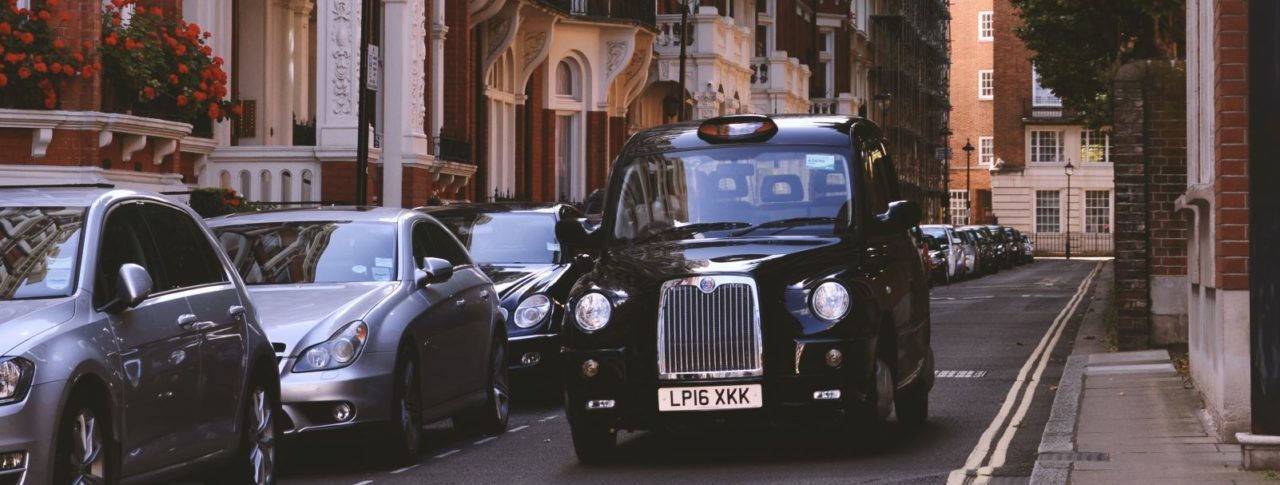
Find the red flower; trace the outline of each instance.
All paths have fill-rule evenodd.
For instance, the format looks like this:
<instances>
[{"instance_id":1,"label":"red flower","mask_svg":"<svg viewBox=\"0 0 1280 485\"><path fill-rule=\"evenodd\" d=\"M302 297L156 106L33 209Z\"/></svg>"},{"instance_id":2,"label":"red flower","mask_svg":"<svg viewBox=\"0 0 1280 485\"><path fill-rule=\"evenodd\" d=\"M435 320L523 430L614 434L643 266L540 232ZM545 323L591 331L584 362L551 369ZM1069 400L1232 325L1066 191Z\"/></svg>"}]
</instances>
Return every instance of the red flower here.
<instances>
[{"instance_id":1,"label":"red flower","mask_svg":"<svg viewBox=\"0 0 1280 485\"><path fill-rule=\"evenodd\" d=\"M0 87L5 87L8 83L8 78L2 73L0 73Z\"/></svg>"},{"instance_id":2,"label":"red flower","mask_svg":"<svg viewBox=\"0 0 1280 485\"><path fill-rule=\"evenodd\" d=\"M73 57L78 63L82 63L85 61L85 57L80 53L78 52L73 55Z\"/></svg>"},{"instance_id":3,"label":"red flower","mask_svg":"<svg viewBox=\"0 0 1280 485\"><path fill-rule=\"evenodd\" d=\"M211 32L207 32L207 31L203 33L203 37L207 39L208 38L212 37L212 36Z\"/></svg>"},{"instance_id":4,"label":"red flower","mask_svg":"<svg viewBox=\"0 0 1280 485\"><path fill-rule=\"evenodd\" d=\"M183 95L178 95L176 99L176 105L179 107L183 107L188 104L188 100L187 96Z\"/></svg>"},{"instance_id":5,"label":"red flower","mask_svg":"<svg viewBox=\"0 0 1280 485\"><path fill-rule=\"evenodd\" d=\"M46 4L50 7L56 8L58 3L57 0L47 0Z\"/></svg>"},{"instance_id":6,"label":"red flower","mask_svg":"<svg viewBox=\"0 0 1280 485\"><path fill-rule=\"evenodd\" d=\"M82 42L82 47L87 50L93 49L94 45L91 41L86 40Z\"/></svg>"},{"instance_id":7,"label":"red flower","mask_svg":"<svg viewBox=\"0 0 1280 485\"><path fill-rule=\"evenodd\" d=\"M113 14L112 16L111 23L113 27L119 27L122 23L122 19L120 15L118 14Z\"/></svg>"},{"instance_id":8,"label":"red flower","mask_svg":"<svg viewBox=\"0 0 1280 485\"><path fill-rule=\"evenodd\" d=\"M25 80L31 76L31 72L29 68L24 66L18 69L18 74L19 78Z\"/></svg>"},{"instance_id":9,"label":"red flower","mask_svg":"<svg viewBox=\"0 0 1280 485\"><path fill-rule=\"evenodd\" d=\"M175 49L175 53L180 56L185 55L186 51L186 46L184 45L179 44Z\"/></svg>"},{"instance_id":10,"label":"red flower","mask_svg":"<svg viewBox=\"0 0 1280 485\"><path fill-rule=\"evenodd\" d=\"M117 45L118 41L118 39L115 33L111 33L105 40L106 44L113 46Z\"/></svg>"},{"instance_id":11,"label":"red flower","mask_svg":"<svg viewBox=\"0 0 1280 485\"><path fill-rule=\"evenodd\" d=\"M111 0L112 5L117 9L121 9L125 7L124 6L128 4L128 0Z\"/></svg>"},{"instance_id":12,"label":"red flower","mask_svg":"<svg viewBox=\"0 0 1280 485\"><path fill-rule=\"evenodd\" d=\"M232 108L232 112L237 116L243 116L244 109L242 104L240 103L236 103Z\"/></svg>"},{"instance_id":13,"label":"red flower","mask_svg":"<svg viewBox=\"0 0 1280 485\"><path fill-rule=\"evenodd\" d=\"M52 17L52 15L46 10L41 10L38 15L38 18L43 21L49 21Z\"/></svg>"},{"instance_id":14,"label":"red flower","mask_svg":"<svg viewBox=\"0 0 1280 485\"><path fill-rule=\"evenodd\" d=\"M143 89L143 95L149 100L154 99L156 95L154 87L147 87Z\"/></svg>"},{"instance_id":15,"label":"red flower","mask_svg":"<svg viewBox=\"0 0 1280 485\"><path fill-rule=\"evenodd\" d=\"M185 64L181 64L181 62L178 66L178 69L179 73L184 74L188 73L189 69L189 67Z\"/></svg>"},{"instance_id":16,"label":"red flower","mask_svg":"<svg viewBox=\"0 0 1280 485\"><path fill-rule=\"evenodd\" d=\"M221 119L222 115L221 109L217 103L209 103L208 115L210 119Z\"/></svg>"},{"instance_id":17,"label":"red flower","mask_svg":"<svg viewBox=\"0 0 1280 485\"><path fill-rule=\"evenodd\" d=\"M224 64L224 60L219 56L215 56L214 55L213 60L214 65L219 66L223 65Z\"/></svg>"},{"instance_id":18,"label":"red flower","mask_svg":"<svg viewBox=\"0 0 1280 485\"><path fill-rule=\"evenodd\" d=\"M63 68L63 73L68 76L73 76L75 72L74 68L70 65L64 65Z\"/></svg>"},{"instance_id":19,"label":"red flower","mask_svg":"<svg viewBox=\"0 0 1280 485\"><path fill-rule=\"evenodd\" d=\"M87 66L83 68L81 75L82 75L84 79L92 79L94 75L94 70L91 66Z\"/></svg>"},{"instance_id":20,"label":"red flower","mask_svg":"<svg viewBox=\"0 0 1280 485\"><path fill-rule=\"evenodd\" d=\"M20 61L19 55L14 53L5 54L5 61L10 64L14 64Z\"/></svg>"},{"instance_id":21,"label":"red flower","mask_svg":"<svg viewBox=\"0 0 1280 485\"><path fill-rule=\"evenodd\" d=\"M207 57L208 56L212 55L212 48L208 46L203 46L200 50L203 55Z\"/></svg>"},{"instance_id":22,"label":"red flower","mask_svg":"<svg viewBox=\"0 0 1280 485\"><path fill-rule=\"evenodd\" d=\"M168 78L168 82L171 84L178 84L179 80L177 75L171 74Z\"/></svg>"},{"instance_id":23,"label":"red flower","mask_svg":"<svg viewBox=\"0 0 1280 485\"><path fill-rule=\"evenodd\" d=\"M53 43L53 44L55 48L60 50L65 48L65 42L61 39L55 39Z\"/></svg>"},{"instance_id":24,"label":"red flower","mask_svg":"<svg viewBox=\"0 0 1280 485\"><path fill-rule=\"evenodd\" d=\"M150 10L150 14L154 16L162 16L163 14L163 10L158 7L152 7Z\"/></svg>"},{"instance_id":25,"label":"red flower","mask_svg":"<svg viewBox=\"0 0 1280 485\"><path fill-rule=\"evenodd\" d=\"M193 93L193 97L199 102L202 102L208 98L207 94L202 91L197 91Z\"/></svg>"},{"instance_id":26,"label":"red flower","mask_svg":"<svg viewBox=\"0 0 1280 485\"><path fill-rule=\"evenodd\" d=\"M25 44L32 44L34 41L34 35L31 33L27 32L22 34L22 38L21 41Z\"/></svg>"},{"instance_id":27,"label":"red flower","mask_svg":"<svg viewBox=\"0 0 1280 485\"><path fill-rule=\"evenodd\" d=\"M72 20L72 16L67 12L63 12L59 15L59 19L63 22L68 22Z\"/></svg>"},{"instance_id":28,"label":"red flower","mask_svg":"<svg viewBox=\"0 0 1280 485\"><path fill-rule=\"evenodd\" d=\"M34 65L34 69L38 72L41 73L45 73L48 71L48 67L45 63L41 62L39 62Z\"/></svg>"},{"instance_id":29,"label":"red flower","mask_svg":"<svg viewBox=\"0 0 1280 485\"><path fill-rule=\"evenodd\" d=\"M7 35L11 33L12 29L11 25L7 22L0 22L0 34Z\"/></svg>"}]
</instances>

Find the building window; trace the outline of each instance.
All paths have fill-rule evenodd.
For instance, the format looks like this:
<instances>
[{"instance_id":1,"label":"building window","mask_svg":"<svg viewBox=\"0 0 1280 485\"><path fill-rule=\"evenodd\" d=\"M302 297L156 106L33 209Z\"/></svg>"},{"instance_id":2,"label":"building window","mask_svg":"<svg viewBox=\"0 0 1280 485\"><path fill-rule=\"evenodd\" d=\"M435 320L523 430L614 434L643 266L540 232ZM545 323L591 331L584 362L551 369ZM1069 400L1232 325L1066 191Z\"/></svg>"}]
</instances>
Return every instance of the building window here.
<instances>
[{"instance_id":1,"label":"building window","mask_svg":"<svg viewBox=\"0 0 1280 485\"><path fill-rule=\"evenodd\" d=\"M573 66L566 60L562 60L558 65L556 79L556 92L558 96L577 97L577 81Z\"/></svg>"},{"instance_id":2,"label":"building window","mask_svg":"<svg viewBox=\"0 0 1280 485\"><path fill-rule=\"evenodd\" d=\"M1063 160L1064 148L1064 132L1060 130L1032 130L1030 133L1030 161L1034 163L1061 163Z\"/></svg>"},{"instance_id":3,"label":"building window","mask_svg":"<svg viewBox=\"0 0 1280 485\"><path fill-rule=\"evenodd\" d=\"M1035 228L1037 233L1057 233L1061 232L1060 221L1061 216L1060 201L1061 193L1055 190L1053 191L1035 191Z\"/></svg>"},{"instance_id":4,"label":"building window","mask_svg":"<svg viewBox=\"0 0 1280 485\"><path fill-rule=\"evenodd\" d=\"M979 164L985 166L991 166L994 160L993 137L989 136L979 136Z\"/></svg>"},{"instance_id":5,"label":"building window","mask_svg":"<svg viewBox=\"0 0 1280 485\"><path fill-rule=\"evenodd\" d=\"M988 100L993 99L994 92L993 83L993 70L981 70L978 72L979 76L979 88L978 97L979 99Z\"/></svg>"},{"instance_id":6,"label":"building window","mask_svg":"<svg viewBox=\"0 0 1280 485\"><path fill-rule=\"evenodd\" d=\"M1032 101L1033 107L1062 107L1062 102L1051 90L1041 85L1038 74L1033 65L1032 69L1033 93L1033 97Z\"/></svg>"},{"instance_id":7,"label":"building window","mask_svg":"<svg viewBox=\"0 0 1280 485\"><path fill-rule=\"evenodd\" d=\"M1084 162L1110 162L1110 154L1109 133L1102 130L1086 130L1081 131L1081 160Z\"/></svg>"},{"instance_id":8,"label":"building window","mask_svg":"<svg viewBox=\"0 0 1280 485\"><path fill-rule=\"evenodd\" d=\"M954 225L966 225L970 224L969 219L968 192L965 190L950 190L950 200L951 222Z\"/></svg>"},{"instance_id":9,"label":"building window","mask_svg":"<svg viewBox=\"0 0 1280 485\"><path fill-rule=\"evenodd\" d=\"M1085 191L1085 232L1093 234L1111 234L1111 210L1110 191Z\"/></svg>"},{"instance_id":10,"label":"building window","mask_svg":"<svg viewBox=\"0 0 1280 485\"><path fill-rule=\"evenodd\" d=\"M978 37L980 41L994 41L993 16L993 11L982 11L978 13Z\"/></svg>"},{"instance_id":11,"label":"building window","mask_svg":"<svg viewBox=\"0 0 1280 485\"><path fill-rule=\"evenodd\" d=\"M556 176L556 198L560 201L581 201L586 195L582 193L583 169L579 148L579 114L565 115L557 115Z\"/></svg>"}]
</instances>

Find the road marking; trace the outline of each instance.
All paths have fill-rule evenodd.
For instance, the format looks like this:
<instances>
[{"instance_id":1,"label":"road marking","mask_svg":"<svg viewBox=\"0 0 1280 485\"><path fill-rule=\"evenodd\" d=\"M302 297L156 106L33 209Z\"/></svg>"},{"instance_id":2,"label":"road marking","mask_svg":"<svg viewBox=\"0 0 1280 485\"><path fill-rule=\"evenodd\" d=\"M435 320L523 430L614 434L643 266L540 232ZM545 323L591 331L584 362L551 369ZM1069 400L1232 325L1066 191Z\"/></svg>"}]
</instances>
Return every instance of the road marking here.
<instances>
[{"instance_id":1,"label":"road marking","mask_svg":"<svg viewBox=\"0 0 1280 485\"><path fill-rule=\"evenodd\" d=\"M399 474L404 472L418 467L420 465L417 464L409 466L390 472L392 474Z\"/></svg>"},{"instance_id":2,"label":"road marking","mask_svg":"<svg viewBox=\"0 0 1280 485\"><path fill-rule=\"evenodd\" d=\"M948 477L948 485L964 484L971 472L976 472L977 478L974 483L987 483L993 469L1003 465L1007 457L1008 446L1017 430L1022 426L1022 420L1034 396L1037 385L1051 355L1068 321L1077 308L1090 284L1104 264L1100 261L1079 285L1075 293L1053 322L1020 370L999 411L969 456L963 468L953 470ZM1010 412L1021 396L1021 404L1003 431L993 453L991 446ZM1028 375L1034 366L1035 370L1028 380ZM992 456L987 460L989 452Z\"/></svg>"},{"instance_id":3,"label":"road marking","mask_svg":"<svg viewBox=\"0 0 1280 485\"><path fill-rule=\"evenodd\" d=\"M481 445L492 441L497 439L497 437L495 436L490 436L475 442L474 445Z\"/></svg>"},{"instance_id":4,"label":"road marking","mask_svg":"<svg viewBox=\"0 0 1280 485\"><path fill-rule=\"evenodd\" d=\"M545 422L556 419L559 416L553 415L549 416L547 416L538 420L541 422Z\"/></svg>"},{"instance_id":5,"label":"road marking","mask_svg":"<svg viewBox=\"0 0 1280 485\"><path fill-rule=\"evenodd\" d=\"M507 432L515 433L513 432L518 432L525 429L529 427L528 425L521 425L521 426L514 428L511 429Z\"/></svg>"},{"instance_id":6,"label":"road marking","mask_svg":"<svg viewBox=\"0 0 1280 485\"><path fill-rule=\"evenodd\" d=\"M987 373L987 371L979 370L937 370L935 373L935 377L940 378L979 378L984 377Z\"/></svg>"},{"instance_id":7,"label":"road marking","mask_svg":"<svg viewBox=\"0 0 1280 485\"><path fill-rule=\"evenodd\" d=\"M442 459L450 456L460 452L462 450L458 449L454 449L449 451L448 451L435 456L434 459Z\"/></svg>"},{"instance_id":8,"label":"road marking","mask_svg":"<svg viewBox=\"0 0 1280 485\"><path fill-rule=\"evenodd\" d=\"M364 480L366 481L362 481L355 484L353 485L368 485L374 482L371 480Z\"/></svg>"}]
</instances>

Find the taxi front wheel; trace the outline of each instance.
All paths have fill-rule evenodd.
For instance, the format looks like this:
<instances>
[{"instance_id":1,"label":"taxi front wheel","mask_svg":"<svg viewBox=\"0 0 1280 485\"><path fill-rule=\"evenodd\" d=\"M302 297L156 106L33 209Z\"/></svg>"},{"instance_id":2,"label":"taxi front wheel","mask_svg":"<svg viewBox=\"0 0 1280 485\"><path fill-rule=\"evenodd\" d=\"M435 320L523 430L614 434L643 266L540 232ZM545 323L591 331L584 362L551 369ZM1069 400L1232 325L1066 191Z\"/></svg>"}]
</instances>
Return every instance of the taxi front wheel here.
<instances>
[{"instance_id":1,"label":"taxi front wheel","mask_svg":"<svg viewBox=\"0 0 1280 485\"><path fill-rule=\"evenodd\" d=\"M587 465L597 465L609 463L616 457L617 441L617 434L616 430L604 423L581 415L584 411L576 411L571 408L568 412L572 439L576 455L581 463Z\"/></svg>"}]
</instances>

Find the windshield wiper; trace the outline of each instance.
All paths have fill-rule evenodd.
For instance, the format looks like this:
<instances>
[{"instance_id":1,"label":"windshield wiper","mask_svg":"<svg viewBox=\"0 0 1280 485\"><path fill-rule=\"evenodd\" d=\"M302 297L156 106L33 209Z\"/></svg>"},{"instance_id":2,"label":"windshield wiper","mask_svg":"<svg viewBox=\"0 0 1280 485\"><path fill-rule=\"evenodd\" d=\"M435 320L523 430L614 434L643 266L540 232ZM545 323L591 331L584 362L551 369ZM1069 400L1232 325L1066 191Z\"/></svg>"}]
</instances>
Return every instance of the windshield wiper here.
<instances>
[{"instance_id":1,"label":"windshield wiper","mask_svg":"<svg viewBox=\"0 0 1280 485\"><path fill-rule=\"evenodd\" d=\"M712 231L721 231L749 227L750 224L743 222L705 222L703 223L695 223L678 226L667 227L648 234L642 238L638 239L637 242L645 242L666 235L678 233L700 233Z\"/></svg>"},{"instance_id":2,"label":"windshield wiper","mask_svg":"<svg viewBox=\"0 0 1280 485\"><path fill-rule=\"evenodd\" d=\"M746 228L733 234L735 237L745 235L759 229L770 228L789 228L801 226L833 223L838 220L833 217L796 217L792 218L770 221Z\"/></svg>"}]
</instances>

